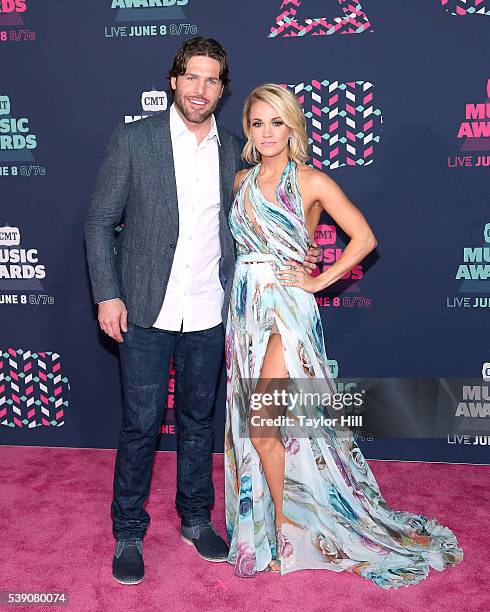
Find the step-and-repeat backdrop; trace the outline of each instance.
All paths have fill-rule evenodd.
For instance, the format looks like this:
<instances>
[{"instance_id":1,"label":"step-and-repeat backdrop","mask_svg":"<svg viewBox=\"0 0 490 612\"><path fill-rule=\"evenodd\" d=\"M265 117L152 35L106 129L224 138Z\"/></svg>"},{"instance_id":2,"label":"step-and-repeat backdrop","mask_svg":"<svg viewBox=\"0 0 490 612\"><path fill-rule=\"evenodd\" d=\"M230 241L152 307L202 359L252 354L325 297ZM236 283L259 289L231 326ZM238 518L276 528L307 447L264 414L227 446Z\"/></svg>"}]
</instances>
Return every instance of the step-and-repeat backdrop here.
<instances>
[{"instance_id":1,"label":"step-and-repeat backdrop","mask_svg":"<svg viewBox=\"0 0 490 612\"><path fill-rule=\"evenodd\" d=\"M361 446L369 458L488 463L490 425L489 382L490 230L489 173L490 155L489 0L252 0L229 2L215 0L0 0L0 444L115 448L121 419L121 389L116 344L98 331L85 260L83 225L101 158L111 132L119 121L136 121L156 112L167 112L172 100L166 77L173 55L184 40L198 34L219 39L229 52L232 82L217 115L222 126L241 134L241 107L248 92L260 83L276 82L294 91L305 109L310 137L312 165L331 175L366 216L378 239L378 249L327 292L318 295L331 372L346 389L369 385L388 426L359 436ZM325 215L316 235L323 252L322 269L339 259L349 238ZM175 448L173 372L169 381L169 399L159 449ZM224 387L222 379L216 407L216 451L223 450Z\"/></svg>"}]
</instances>

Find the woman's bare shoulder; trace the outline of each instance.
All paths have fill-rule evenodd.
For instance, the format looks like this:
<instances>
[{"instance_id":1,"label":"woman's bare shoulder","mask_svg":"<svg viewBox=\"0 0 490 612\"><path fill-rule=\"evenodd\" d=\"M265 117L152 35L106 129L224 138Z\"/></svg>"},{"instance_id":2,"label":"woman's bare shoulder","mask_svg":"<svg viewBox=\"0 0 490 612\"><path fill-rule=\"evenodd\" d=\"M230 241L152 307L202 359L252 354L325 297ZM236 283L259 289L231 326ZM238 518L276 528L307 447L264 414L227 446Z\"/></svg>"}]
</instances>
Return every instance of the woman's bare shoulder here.
<instances>
[{"instance_id":1,"label":"woman's bare shoulder","mask_svg":"<svg viewBox=\"0 0 490 612\"><path fill-rule=\"evenodd\" d=\"M234 179L233 192L234 194L250 170L250 168L245 168L236 172Z\"/></svg>"},{"instance_id":2,"label":"woman's bare shoulder","mask_svg":"<svg viewBox=\"0 0 490 612\"><path fill-rule=\"evenodd\" d=\"M298 165L298 180L300 188L313 194L317 194L330 188L335 185L335 182L324 172L305 164Z\"/></svg>"},{"instance_id":3,"label":"woman's bare shoulder","mask_svg":"<svg viewBox=\"0 0 490 612\"><path fill-rule=\"evenodd\" d=\"M250 168L244 168L236 172L235 177L235 181L241 181L246 175L249 172Z\"/></svg>"},{"instance_id":4,"label":"woman's bare shoulder","mask_svg":"<svg viewBox=\"0 0 490 612\"><path fill-rule=\"evenodd\" d=\"M298 178L303 181L312 184L316 184L327 183L332 182L332 179L324 172L306 164L298 164Z\"/></svg>"}]
</instances>

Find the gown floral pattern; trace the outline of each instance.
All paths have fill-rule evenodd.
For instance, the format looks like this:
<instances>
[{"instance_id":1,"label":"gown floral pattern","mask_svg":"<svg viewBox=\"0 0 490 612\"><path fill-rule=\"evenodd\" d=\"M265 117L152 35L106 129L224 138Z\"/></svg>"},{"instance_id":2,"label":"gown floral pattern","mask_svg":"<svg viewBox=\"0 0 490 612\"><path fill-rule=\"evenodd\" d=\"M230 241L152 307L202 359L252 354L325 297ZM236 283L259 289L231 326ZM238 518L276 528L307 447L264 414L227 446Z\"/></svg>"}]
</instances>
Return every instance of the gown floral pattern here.
<instances>
[{"instance_id":1,"label":"gown floral pattern","mask_svg":"<svg viewBox=\"0 0 490 612\"><path fill-rule=\"evenodd\" d=\"M300 288L281 285L274 274L288 259L302 263L310 244L297 179L297 164L290 159L276 189L276 202L268 202L259 189L257 180L260 164L249 170L237 191L229 215L229 223L237 246L237 259L226 329L226 360L227 384L225 439L225 478L226 524L230 547L228 562L235 566L234 573L242 577L251 577L267 568L270 561L276 557L273 503L258 455L250 440L248 428L253 381L258 379L273 323L281 335L288 377L320 380L334 392L335 388L328 366L321 322L314 295ZM352 434L340 435L330 427L317 436L298 435L280 428L285 450L283 512L285 519L281 544L281 574L303 569L322 569L354 572L383 588L396 588L417 583L427 577L431 567L439 571L462 560L463 554L452 531L432 518L391 509L384 500L373 474ZM254 218L245 209L245 193Z\"/></svg>"}]
</instances>

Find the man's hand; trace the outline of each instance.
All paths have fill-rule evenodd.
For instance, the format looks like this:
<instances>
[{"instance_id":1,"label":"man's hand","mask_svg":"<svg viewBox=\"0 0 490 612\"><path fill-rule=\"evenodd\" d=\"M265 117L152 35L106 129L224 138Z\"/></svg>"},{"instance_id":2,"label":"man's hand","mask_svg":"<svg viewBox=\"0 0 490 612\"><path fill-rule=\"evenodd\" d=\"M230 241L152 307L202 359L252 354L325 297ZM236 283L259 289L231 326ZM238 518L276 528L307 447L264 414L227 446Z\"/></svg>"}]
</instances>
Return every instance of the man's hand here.
<instances>
[{"instance_id":1,"label":"man's hand","mask_svg":"<svg viewBox=\"0 0 490 612\"><path fill-rule=\"evenodd\" d=\"M122 332L127 332L127 310L123 301L118 298L100 303L98 309L98 319L100 327L105 333L118 342L123 342Z\"/></svg>"},{"instance_id":2,"label":"man's hand","mask_svg":"<svg viewBox=\"0 0 490 612\"><path fill-rule=\"evenodd\" d=\"M322 252L318 245L313 241L305 257L303 264L303 266L307 272L310 276L316 268L317 264L321 261Z\"/></svg>"}]
</instances>

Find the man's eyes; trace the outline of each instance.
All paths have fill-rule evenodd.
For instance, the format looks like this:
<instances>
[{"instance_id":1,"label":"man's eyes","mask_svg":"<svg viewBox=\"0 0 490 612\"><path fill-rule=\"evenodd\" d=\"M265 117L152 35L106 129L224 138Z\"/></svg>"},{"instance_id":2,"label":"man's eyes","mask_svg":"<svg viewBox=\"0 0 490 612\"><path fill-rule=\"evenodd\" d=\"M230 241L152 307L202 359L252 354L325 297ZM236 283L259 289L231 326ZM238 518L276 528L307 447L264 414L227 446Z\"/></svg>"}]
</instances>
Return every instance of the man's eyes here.
<instances>
[{"instance_id":1,"label":"man's eyes","mask_svg":"<svg viewBox=\"0 0 490 612\"><path fill-rule=\"evenodd\" d=\"M215 79L208 79L208 83L213 86L217 84L219 80ZM187 75L186 78L186 80L195 80L197 77L194 75Z\"/></svg>"}]
</instances>

